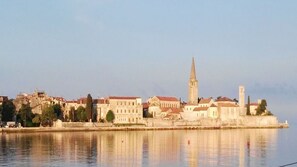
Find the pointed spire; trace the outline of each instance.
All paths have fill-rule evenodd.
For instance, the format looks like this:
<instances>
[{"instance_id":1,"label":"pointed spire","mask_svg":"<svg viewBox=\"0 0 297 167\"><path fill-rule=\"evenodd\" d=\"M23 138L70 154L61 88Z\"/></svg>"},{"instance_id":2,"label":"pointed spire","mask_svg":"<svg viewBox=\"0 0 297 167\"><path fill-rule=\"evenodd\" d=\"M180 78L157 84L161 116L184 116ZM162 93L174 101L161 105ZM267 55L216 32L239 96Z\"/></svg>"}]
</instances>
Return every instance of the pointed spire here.
<instances>
[{"instance_id":1,"label":"pointed spire","mask_svg":"<svg viewBox=\"0 0 297 167\"><path fill-rule=\"evenodd\" d=\"M196 80L196 74L195 65L194 56L192 59L192 63L190 76L190 80Z\"/></svg>"}]
</instances>

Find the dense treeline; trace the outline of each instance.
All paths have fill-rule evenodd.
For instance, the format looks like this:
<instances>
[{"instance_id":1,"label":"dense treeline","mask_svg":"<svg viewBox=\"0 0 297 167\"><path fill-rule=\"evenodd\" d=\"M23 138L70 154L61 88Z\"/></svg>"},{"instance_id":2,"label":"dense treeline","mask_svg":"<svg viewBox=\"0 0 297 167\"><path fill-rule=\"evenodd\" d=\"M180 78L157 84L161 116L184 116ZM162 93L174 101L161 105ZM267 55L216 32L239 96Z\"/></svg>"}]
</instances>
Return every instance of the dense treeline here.
<instances>
[{"instance_id":1,"label":"dense treeline","mask_svg":"<svg viewBox=\"0 0 297 167\"><path fill-rule=\"evenodd\" d=\"M24 127L29 127L48 126L52 126L54 121L58 119L62 120L63 121L82 122L86 122L90 119L88 119L88 114L85 108L81 106L76 109L75 108L71 108L71 109L67 115L63 110L62 105L58 104L49 105L42 109L42 113L40 114L34 114L30 105L30 103L24 104L22 104L21 108L17 112L15 106L13 103L13 99L9 100L7 100L3 102L0 106L0 121L1 123L10 122L16 122L17 126L19 123ZM93 115L93 113L89 113L89 116Z\"/></svg>"}]
</instances>

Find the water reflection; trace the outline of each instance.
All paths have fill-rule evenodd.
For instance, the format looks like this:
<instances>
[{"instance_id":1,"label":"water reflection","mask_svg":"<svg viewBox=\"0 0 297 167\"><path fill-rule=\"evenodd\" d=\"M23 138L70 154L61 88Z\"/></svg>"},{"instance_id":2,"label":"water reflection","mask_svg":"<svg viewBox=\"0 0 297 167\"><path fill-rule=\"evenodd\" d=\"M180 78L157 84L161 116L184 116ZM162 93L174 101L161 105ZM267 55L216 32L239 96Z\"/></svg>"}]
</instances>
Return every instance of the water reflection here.
<instances>
[{"instance_id":1,"label":"water reflection","mask_svg":"<svg viewBox=\"0 0 297 167\"><path fill-rule=\"evenodd\" d=\"M0 145L0 164L5 164L8 166L97 166L195 166L269 166L267 159L275 157L278 129L237 129L235 130L195 130L185 131L181 130L171 131L128 131L106 132L47 133L13 134L2 134Z\"/></svg>"}]
</instances>

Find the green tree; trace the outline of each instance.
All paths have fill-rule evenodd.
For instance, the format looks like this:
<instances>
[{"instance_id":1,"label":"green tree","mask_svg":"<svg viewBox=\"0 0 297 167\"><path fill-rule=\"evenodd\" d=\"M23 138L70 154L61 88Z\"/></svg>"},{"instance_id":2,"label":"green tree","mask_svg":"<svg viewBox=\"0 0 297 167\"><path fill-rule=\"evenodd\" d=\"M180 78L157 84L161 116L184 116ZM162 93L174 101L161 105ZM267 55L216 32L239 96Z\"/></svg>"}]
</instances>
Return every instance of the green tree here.
<instances>
[{"instance_id":1,"label":"green tree","mask_svg":"<svg viewBox=\"0 0 297 167\"><path fill-rule=\"evenodd\" d=\"M109 110L106 116L106 120L109 122L113 122L115 118L115 116L112 110Z\"/></svg>"},{"instance_id":2,"label":"green tree","mask_svg":"<svg viewBox=\"0 0 297 167\"><path fill-rule=\"evenodd\" d=\"M63 112L60 104L56 104L52 106L55 114L56 114L56 118L62 120L63 120Z\"/></svg>"},{"instance_id":3,"label":"green tree","mask_svg":"<svg viewBox=\"0 0 297 167\"><path fill-rule=\"evenodd\" d=\"M69 113L69 117L68 115L69 120L73 121L71 122L76 122L77 121L75 108L73 107L71 107Z\"/></svg>"},{"instance_id":4,"label":"green tree","mask_svg":"<svg viewBox=\"0 0 297 167\"><path fill-rule=\"evenodd\" d=\"M265 113L267 105L267 103L265 99L264 99L262 100L261 101L261 102L258 106L256 110L257 111L257 115L263 115L261 114Z\"/></svg>"},{"instance_id":5,"label":"green tree","mask_svg":"<svg viewBox=\"0 0 297 167\"><path fill-rule=\"evenodd\" d=\"M25 127L29 126L27 125L29 122L29 125L32 121L33 114L32 112L32 108L31 108L29 103L27 104L22 104L22 105L19 111L19 115L21 122L24 127Z\"/></svg>"},{"instance_id":6,"label":"green tree","mask_svg":"<svg viewBox=\"0 0 297 167\"><path fill-rule=\"evenodd\" d=\"M1 117L2 121L6 122L10 121L14 121L14 117L16 112L15 111L15 107L13 103L13 100L4 100L2 104L2 106L0 110L1 110Z\"/></svg>"},{"instance_id":7,"label":"green tree","mask_svg":"<svg viewBox=\"0 0 297 167\"><path fill-rule=\"evenodd\" d=\"M248 96L247 109L247 115L251 115L250 108L250 96Z\"/></svg>"},{"instance_id":8,"label":"green tree","mask_svg":"<svg viewBox=\"0 0 297 167\"><path fill-rule=\"evenodd\" d=\"M79 106L76 112L77 113L77 117L78 121L82 122L86 122L87 120L87 114L85 108L81 106Z\"/></svg>"},{"instance_id":9,"label":"green tree","mask_svg":"<svg viewBox=\"0 0 297 167\"><path fill-rule=\"evenodd\" d=\"M92 115L93 105L92 98L90 94L88 94L87 97L86 110L87 116L87 120L93 119L93 113Z\"/></svg>"},{"instance_id":10,"label":"green tree","mask_svg":"<svg viewBox=\"0 0 297 167\"><path fill-rule=\"evenodd\" d=\"M33 117L32 122L35 126L39 126L41 121L41 116L39 114L35 114L34 119Z\"/></svg>"},{"instance_id":11,"label":"green tree","mask_svg":"<svg viewBox=\"0 0 297 167\"><path fill-rule=\"evenodd\" d=\"M42 126L52 126L53 124L53 120L54 122L57 118L57 116L54 110L54 107L53 106L49 106L45 108L42 112L41 119L40 118Z\"/></svg>"}]
</instances>

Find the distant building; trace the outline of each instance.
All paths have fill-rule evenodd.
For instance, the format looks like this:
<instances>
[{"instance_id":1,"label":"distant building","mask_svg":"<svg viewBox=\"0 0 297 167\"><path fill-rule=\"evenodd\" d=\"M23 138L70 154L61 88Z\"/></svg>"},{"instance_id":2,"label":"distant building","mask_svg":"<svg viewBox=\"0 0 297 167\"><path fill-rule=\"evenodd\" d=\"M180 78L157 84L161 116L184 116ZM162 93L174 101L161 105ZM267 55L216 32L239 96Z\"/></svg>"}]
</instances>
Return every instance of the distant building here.
<instances>
[{"instance_id":1,"label":"distant building","mask_svg":"<svg viewBox=\"0 0 297 167\"><path fill-rule=\"evenodd\" d=\"M215 102L215 103L218 108L218 118L219 118L223 121L235 120L239 118L240 114L240 108L238 104L233 100L229 99L231 98L223 97L219 97Z\"/></svg>"},{"instance_id":2,"label":"distant building","mask_svg":"<svg viewBox=\"0 0 297 167\"><path fill-rule=\"evenodd\" d=\"M23 93L19 94L13 102L16 107L16 111L20 111L19 110L23 104L30 104L30 106L32 109L32 113L35 114L42 114L42 110L53 103L52 101L53 101L51 97L50 97L43 91L35 91L34 93L30 94Z\"/></svg>"},{"instance_id":3,"label":"distant building","mask_svg":"<svg viewBox=\"0 0 297 167\"><path fill-rule=\"evenodd\" d=\"M35 91L31 94L21 93L17 95L16 100L15 98L13 102L14 104L17 112L19 111L23 104L30 104L30 106L32 109L32 113L35 114L42 114L42 110L51 105L59 104L60 105L62 110L65 110L66 104L66 100L62 97L53 97L49 96L43 91Z\"/></svg>"},{"instance_id":4,"label":"distant building","mask_svg":"<svg viewBox=\"0 0 297 167\"><path fill-rule=\"evenodd\" d=\"M218 118L218 112L217 107L214 103L214 100L211 98L204 98L206 99L201 99L199 103L197 105L189 104L185 105L183 111L182 116L185 120L194 121L207 118L214 118L212 119Z\"/></svg>"},{"instance_id":5,"label":"distant building","mask_svg":"<svg viewBox=\"0 0 297 167\"><path fill-rule=\"evenodd\" d=\"M154 118L162 118L168 115L172 115L171 114L175 115L180 112L181 111L181 107L180 100L179 100L175 97L156 96L155 96L148 99L149 108L148 111ZM177 116L174 117L174 119L175 118L179 117ZM173 117L171 117L169 118L173 118Z\"/></svg>"},{"instance_id":6,"label":"distant building","mask_svg":"<svg viewBox=\"0 0 297 167\"><path fill-rule=\"evenodd\" d=\"M3 103L3 102L8 100L8 97L6 96L0 96L0 105L4 104Z\"/></svg>"},{"instance_id":7,"label":"distant building","mask_svg":"<svg viewBox=\"0 0 297 167\"><path fill-rule=\"evenodd\" d=\"M259 105L259 103L250 103L250 111L251 115L256 115L257 113L257 109Z\"/></svg>"},{"instance_id":8,"label":"distant building","mask_svg":"<svg viewBox=\"0 0 297 167\"><path fill-rule=\"evenodd\" d=\"M115 117L114 123L133 124L143 123L143 112L142 101L140 97L127 97L113 96L109 96L111 97L100 99L98 100L96 105L97 115L97 120L101 119L105 119L106 117L107 112L110 110L114 113Z\"/></svg>"}]
</instances>

